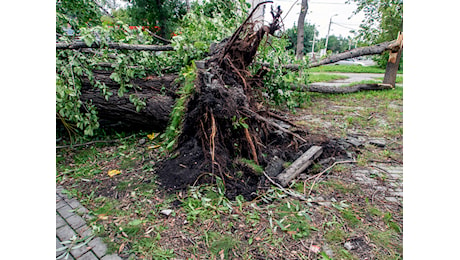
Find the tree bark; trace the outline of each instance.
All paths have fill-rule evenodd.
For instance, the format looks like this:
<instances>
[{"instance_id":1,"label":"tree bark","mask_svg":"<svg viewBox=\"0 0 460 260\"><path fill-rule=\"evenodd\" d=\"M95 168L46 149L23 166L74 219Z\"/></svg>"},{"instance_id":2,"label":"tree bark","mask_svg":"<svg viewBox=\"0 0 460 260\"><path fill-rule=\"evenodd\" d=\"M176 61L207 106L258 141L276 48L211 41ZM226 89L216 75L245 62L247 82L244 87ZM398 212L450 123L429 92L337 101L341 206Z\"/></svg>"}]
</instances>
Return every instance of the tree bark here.
<instances>
[{"instance_id":1,"label":"tree bark","mask_svg":"<svg viewBox=\"0 0 460 260\"><path fill-rule=\"evenodd\" d=\"M308 0L302 0L301 6L301 10L299 15L297 31L297 36L296 55L296 59L299 60L303 58L304 40L304 29L305 19L308 9Z\"/></svg>"},{"instance_id":2,"label":"tree bark","mask_svg":"<svg viewBox=\"0 0 460 260\"><path fill-rule=\"evenodd\" d=\"M108 87L113 94L108 100L105 100L99 89L94 88L86 77L82 79L81 100L84 102L91 102L97 109L99 118L104 121L121 124L127 127L140 127L157 131L161 131L165 129L169 120L170 114L176 97L174 93L176 87L173 82L177 77L176 75L168 75L147 80L143 79L135 79L130 83L141 89L132 90L120 97L116 94L120 85L110 78L111 72L105 71L94 71L95 79L100 81ZM133 93L146 102L146 107L137 113L135 106L129 100L129 95ZM162 94L162 86L165 90Z\"/></svg>"},{"instance_id":3,"label":"tree bark","mask_svg":"<svg viewBox=\"0 0 460 260\"><path fill-rule=\"evenodd\" d=\"M107 44L108 48L113 49L125 50L146 51L172 51L174 50L172 46L170 45L139 45L120 43L116 43L112 42ZM101 46L99 43L95 42L90 46L86 45L87 44L81 41L75 41L77 42L67 43L56 43L56 49L70 49L93 48L100 48Z\"/></svg>"},{"instance_id":4,"label":"tree bark","mask_svg":"<svg viewBox=\"0 0 460 260\"><path fill-rule=\"evenodd\" d=\"M396 82L396 78L402 53L402 48L403 35L404 34L400 33L397 40L395 44L396 44L402 47L400 48L395 52L394 50L390 51L389 59L386 67L386 71L384 76L383 83L388 84L395 86Z\"/></svg>"},{"instance_id":5,"label":"tree bark","mask_svg":"<svg viewBox=\"0 0 460 260\"><path fill-rule=\"evenodd\" d=\"M302 172L312 164L314 160L320 156L322 152L322 146L312 146L311 148L296 160L286 169L280 174L276 178L280 182L281 186L285 187L288 186L289 182L299 175Z\"/></svg>"}]
</instances>

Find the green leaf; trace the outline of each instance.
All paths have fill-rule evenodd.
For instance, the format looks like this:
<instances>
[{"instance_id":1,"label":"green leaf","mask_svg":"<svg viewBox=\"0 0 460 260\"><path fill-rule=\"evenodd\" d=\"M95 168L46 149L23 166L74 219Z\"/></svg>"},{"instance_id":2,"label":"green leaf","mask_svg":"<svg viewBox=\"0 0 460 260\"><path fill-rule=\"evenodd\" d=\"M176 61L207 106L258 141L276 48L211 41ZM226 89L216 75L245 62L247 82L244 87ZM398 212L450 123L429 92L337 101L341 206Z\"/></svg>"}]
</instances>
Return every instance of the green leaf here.
<instances>
[{"instance_id":1,"label":"green leaf","mask_svg":"<svg viewBox=\"0 0 460 260\"><path fill-rule=\"evenodd\" d=\"M131 221L128 223L129 225L136 226L141 224L145 221L138 219L134 219L136 220Z\"/></svg>"},{"instance_id":2,"label":"green leaf","mask_svg":"<svg viewBox=\"0 0 460 260\"><path fill-rule=\"evenodd\" d=\"M86 35L80 38L82 38L82 39L88 47L92 46L93 42L94 44L95 39L93 35L91 34L87 34L89 35Z\"/></svg>"},{"instance_id":3,"label":"green leaf","mask_svg":"<svg viewBox=\"0 0 460 260\"><path fill-rule=\"evenodd\" d=\"M120 83L121 79L120 81L120 77L118 73L117 72L113 72L110 76L110 78L118 83Z\"/></svg>"}]
</instances>

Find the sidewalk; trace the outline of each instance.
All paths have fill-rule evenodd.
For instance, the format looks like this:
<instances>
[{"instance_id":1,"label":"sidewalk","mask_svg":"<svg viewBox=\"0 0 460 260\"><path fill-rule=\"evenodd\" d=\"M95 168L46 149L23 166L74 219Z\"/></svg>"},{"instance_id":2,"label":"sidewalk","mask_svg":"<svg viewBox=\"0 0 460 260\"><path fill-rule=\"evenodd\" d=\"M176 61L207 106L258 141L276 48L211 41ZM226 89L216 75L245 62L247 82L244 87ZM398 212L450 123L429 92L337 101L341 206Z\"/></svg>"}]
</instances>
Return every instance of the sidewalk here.
<instances>
[{"instance_id":1,"label":"sidewalk","mask_svg":"<svg viewBox=\"0 0 460 260\"><path fill-rule=\"evenodd\" d=\"M86 222L89 218L87 209L85 208L74 198L69 199L66 194L62 194L63 187L59 186L56 189L56 258L63 259L94 260L122 260L117 254L106 255L107 247L100 237L95 237L92 233L91 227L87 226Z\"/></svg>"}]
</instances>

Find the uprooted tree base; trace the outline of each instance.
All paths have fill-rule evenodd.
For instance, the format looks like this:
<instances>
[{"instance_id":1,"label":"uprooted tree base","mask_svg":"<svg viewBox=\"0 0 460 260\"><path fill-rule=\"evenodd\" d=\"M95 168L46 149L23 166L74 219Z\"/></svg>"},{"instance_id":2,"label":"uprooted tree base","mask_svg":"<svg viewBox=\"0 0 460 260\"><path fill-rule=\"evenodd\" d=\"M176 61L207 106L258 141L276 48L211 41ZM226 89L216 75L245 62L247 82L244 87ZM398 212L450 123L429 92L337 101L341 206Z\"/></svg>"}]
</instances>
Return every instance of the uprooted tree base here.
<instances>
[{"instance_id":1,"label":"uprooted tree base","mask_svg":"<svg viewBox=\"0 0 460 260\"><path fill-rule=\"evenodd\" d=\"M269 26L265 25L255 32L253 24L246 22L240 26L229 40L220 45L202 69L198 69L195 84L195 92L188 101L182 129L175 149L171 154L171 158L165 161L157 172L163 186L173 189L181 189L190 185L215 182L217 176L225 183L227 197L232 198L239 194L249 199L254 198L256 189L269 186L257 165L265 167L276 157L284 161L293 161L312 145L322 145L324 150L322 157L343 155L345 151L338 151L325 137L311 136L308 141L301 137L307 135L303 130L289 131L279 126L282 122L282 118L260 108L254 89L262 84L261 77L264 73L263 69L255 75L251 75L247 69L252 62L258 47L265 35L274 33L279 28L280 8L276 12L272 11L273 21Z\"/></svg>"}]
</instances>

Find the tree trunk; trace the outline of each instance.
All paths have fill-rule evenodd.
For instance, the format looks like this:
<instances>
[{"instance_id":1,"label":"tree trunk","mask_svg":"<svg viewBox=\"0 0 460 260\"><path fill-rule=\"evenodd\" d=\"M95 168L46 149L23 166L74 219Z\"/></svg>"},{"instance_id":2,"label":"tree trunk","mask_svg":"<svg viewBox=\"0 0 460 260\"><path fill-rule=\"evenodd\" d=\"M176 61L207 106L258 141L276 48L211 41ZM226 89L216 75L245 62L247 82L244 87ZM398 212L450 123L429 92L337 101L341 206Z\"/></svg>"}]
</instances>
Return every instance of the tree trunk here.
<instances>
[{"instance_id":1,"label":"tree trunk","mask_svg":"<svg viewBox=\"0 0 460 260\"><path fill-rule=\"evenodd\" d=\"M341 86L341 87L321 85L313 85L315 86L309 85L310 86L305 85L301 85L299 86L301 90L311 92L323 93L334 94L339 94L352 93L367 90L380 90L391 89L395 86L388 84L370 83L372 84L361 84L350 86Z\"/></svg>"},{"instance_id":2,"label":"tree trunk","mask_svg":"<svg viewBox=\"0 0 460 260\"><path fill-rule=\"evenodd\" d=\"M383 83L388 84L395 86L396 82L397 71L398 71L400 60L402 53L402 48L403 35L404 34L400 33L395 43L402 47L395 51L390 51L389 59L386 67L386 71L384 76Z\"/></svg>"},{"instance_id":3,"label":"tree trunk","mask_svg":"<svg viewBox=\"0 0 460 260\"><path fill-rule=\"evenodd\" d=\"M302 0L301 6L301 10L299 16L297 30L297 36L296 55L296 59L299 60L303 58L304 40L304 29L305 19L308 9L308 0Z\"/></svg>"},{"instance_id":4,"label":"tree trunk","mask_svg":"<svg viewBox=\"0 0 460 260\"><path fill-rule=\"evenodd\" d=\"M143 51L172 51L174 50L172 46L170 45L140 45L120 43L109 42L107 45L110 49L128 50ZM56 49L70 49L93 48L99 48L101 47L99 43L95 42L90 46L86 45L87 44L81 41L75 41L77 42L65 43L56 43Z\"/></svg>"},{"instance_id":5,"label":"tree trunk","mask_svg":"<svg viewBox=\"0 0 460 260\"><path fill-rule=\"evenodd\" d=\"M135 79L130 83L141 89L132 90L120 97L116 94L120 85L110 78L111 71L94 71L95 79L100 81L106 85L113 94L107 101L103 96L98 89L93 87L87 78L82 79L81 100L84 102L89 102L96 106L99 118L110 123L117 123L127 127L141 127L144 129L150 129L156 131L162 131L166 128L176 96L174 93L176 87L173 82L178 77L175 75L166 75L163 77L152 78L148 80L142 79ZM136 111L136 107L129 100L129 95L133 93L146 102L146 107L139 112Z\"/></svg>"}]
</instances>

